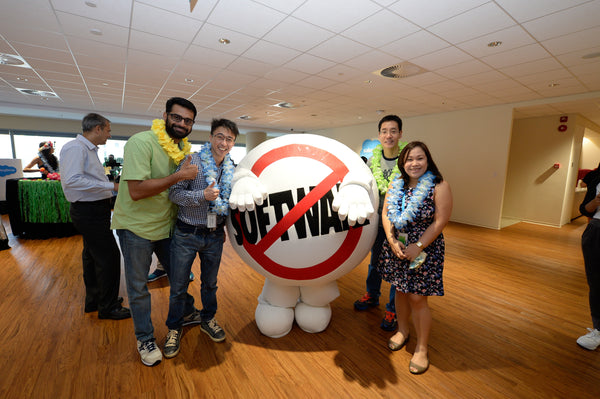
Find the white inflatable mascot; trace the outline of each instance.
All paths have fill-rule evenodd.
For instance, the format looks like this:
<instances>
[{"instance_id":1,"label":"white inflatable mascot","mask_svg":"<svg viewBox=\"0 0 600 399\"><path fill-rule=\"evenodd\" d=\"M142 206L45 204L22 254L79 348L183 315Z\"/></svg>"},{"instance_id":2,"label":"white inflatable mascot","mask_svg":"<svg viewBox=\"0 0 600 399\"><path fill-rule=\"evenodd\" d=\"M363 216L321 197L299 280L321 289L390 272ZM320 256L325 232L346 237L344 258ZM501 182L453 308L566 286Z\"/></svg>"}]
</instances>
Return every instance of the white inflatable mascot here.
<instances>
[{"instance_id":1,"label":"white inflatable mascot","mask_svg":"<svg viewBox=\"0 0 600 399\"><path fill-rule=\"evenodd\" d=\"M284 336L292 329L294 320L302 330L313 333L324 331L331 319L330 303L339 296L336 280L351 270L363 260L370 250L376 237L378 224L378 196L377 187L370 170L356 153L337 141L321 136L306 134L290 134L266 141L250 151L237 167L233 179L229 206L233 209L227 223L228 234L235 250L247 264L266 277L262 292L259 297L255 317L258 328L264 335L275 338Z\"/></svg>"}]
</instances>

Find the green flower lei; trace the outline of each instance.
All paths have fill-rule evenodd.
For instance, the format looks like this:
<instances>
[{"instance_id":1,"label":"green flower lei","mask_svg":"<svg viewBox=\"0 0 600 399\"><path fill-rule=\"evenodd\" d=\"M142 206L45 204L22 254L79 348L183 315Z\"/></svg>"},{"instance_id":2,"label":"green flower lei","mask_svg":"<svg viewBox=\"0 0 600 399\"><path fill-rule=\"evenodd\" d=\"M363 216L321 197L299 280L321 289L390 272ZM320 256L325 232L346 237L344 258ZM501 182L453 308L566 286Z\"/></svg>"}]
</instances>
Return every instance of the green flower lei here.
<instances>
[{"instance_id":1,"label":"green flower lei","mask_svg":"<svg viewBox=\"0 0 600 399\"><path fill-rule=\"evenodd\" d=\"M372 154L371 163L371 170L376 181L379 192L383 195L387 192L390 181L392 181L396 175L400 173L397 163L394 167L390 176L388 180L383 176L383 172L381 168L381 161L383 154L383 148L381 144L378 144L373 150ZM401 143L401 141L398 145L400 151L405 147L407 143Z\"/></svg>"}]
</instances>

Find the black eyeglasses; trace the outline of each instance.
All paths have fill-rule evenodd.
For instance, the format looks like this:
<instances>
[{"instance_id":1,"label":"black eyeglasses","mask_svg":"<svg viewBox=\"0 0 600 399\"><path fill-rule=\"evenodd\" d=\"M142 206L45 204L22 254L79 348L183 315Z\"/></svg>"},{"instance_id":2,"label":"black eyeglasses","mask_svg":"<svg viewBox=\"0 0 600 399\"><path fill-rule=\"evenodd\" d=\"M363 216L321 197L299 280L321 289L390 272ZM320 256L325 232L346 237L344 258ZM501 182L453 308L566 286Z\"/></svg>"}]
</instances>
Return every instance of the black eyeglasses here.
<instances>
[{"instance_id":1,"label":"black eyeglasses","mask_svg":"<svg viewBox=\"0 0 600 399\"><path fill-rule=\"evenodd\" d=\"M178 123L182 121L183 121L185 125L190 126L192 126L195 122L195 120L189 118L185 118L175 113L168 113L169 117L175 122Z\"/></svg>"}]
</instances>

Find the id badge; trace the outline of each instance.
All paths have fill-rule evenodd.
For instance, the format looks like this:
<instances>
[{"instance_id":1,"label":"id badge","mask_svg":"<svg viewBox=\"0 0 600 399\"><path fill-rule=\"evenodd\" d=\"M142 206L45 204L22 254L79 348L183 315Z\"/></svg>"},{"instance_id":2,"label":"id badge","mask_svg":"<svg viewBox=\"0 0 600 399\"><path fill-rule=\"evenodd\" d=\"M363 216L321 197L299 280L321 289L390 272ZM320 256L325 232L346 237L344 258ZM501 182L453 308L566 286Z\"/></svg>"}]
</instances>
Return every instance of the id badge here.
<instances>
[{"instance_id":1,"label":"id badge","mask_svg":"<svg viewBox=\"0 0 600 399\"><path fill-rule=\"evenodd\" d=\"M216 228L217 222L217 217L216 213L208 213L207 216L207 228Z\"/></svg>"}]
</instances>

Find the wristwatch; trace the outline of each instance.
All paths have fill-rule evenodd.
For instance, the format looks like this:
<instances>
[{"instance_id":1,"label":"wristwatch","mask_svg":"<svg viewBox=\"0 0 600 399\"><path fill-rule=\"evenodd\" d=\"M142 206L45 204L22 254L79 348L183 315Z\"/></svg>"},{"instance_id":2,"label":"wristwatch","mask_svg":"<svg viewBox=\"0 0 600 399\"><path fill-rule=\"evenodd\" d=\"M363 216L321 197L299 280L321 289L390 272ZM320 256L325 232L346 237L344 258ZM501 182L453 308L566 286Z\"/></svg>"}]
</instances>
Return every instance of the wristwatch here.
<instances>
[{"instance_id":1,"label":"wristwatch","mask_svg":"<svg viewBox=\"0 0 600 399\"><path fill-rule=\"evenodd\" d=\"M416 241L416 246L421 249L423 249L423 243L419 241L417 243Z\"/></svg>"}]
</instances>

